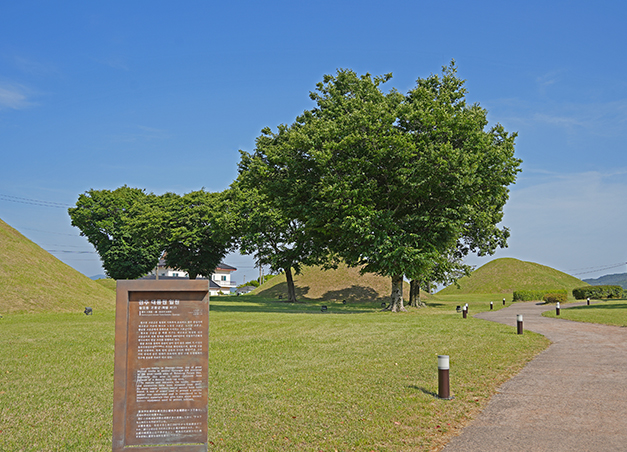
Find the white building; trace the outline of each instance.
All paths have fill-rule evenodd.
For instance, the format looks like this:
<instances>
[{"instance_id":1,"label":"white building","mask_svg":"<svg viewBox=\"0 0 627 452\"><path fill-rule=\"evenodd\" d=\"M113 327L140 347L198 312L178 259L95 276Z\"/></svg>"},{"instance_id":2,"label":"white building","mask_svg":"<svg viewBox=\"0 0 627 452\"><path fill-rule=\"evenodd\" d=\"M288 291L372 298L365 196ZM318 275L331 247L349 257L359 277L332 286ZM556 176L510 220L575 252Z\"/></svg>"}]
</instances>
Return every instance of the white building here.
<instances>
[{"instance_id":1,"label":"white building","mask_svg":"<svg viewBox=\"0 0 627 452\"><path fill-rule=\"evenodd\" d=\"M235 281L231 281L231 273L237 270L236 268L224 263L220 263L211 276L210 283L210 295L214 296L222 294L227 294L231 293L231 289L235 289L236 285ZM159 264L157 269L158 273L158 278L168 279L181 278L189 278L188 273L180 270L177 270L166 267L164 259L160 259ZM155 269L150 274L142 279L155 279ZM199 277L196 279L204 279L204 277Z\"/></svg>"}]
</instances>

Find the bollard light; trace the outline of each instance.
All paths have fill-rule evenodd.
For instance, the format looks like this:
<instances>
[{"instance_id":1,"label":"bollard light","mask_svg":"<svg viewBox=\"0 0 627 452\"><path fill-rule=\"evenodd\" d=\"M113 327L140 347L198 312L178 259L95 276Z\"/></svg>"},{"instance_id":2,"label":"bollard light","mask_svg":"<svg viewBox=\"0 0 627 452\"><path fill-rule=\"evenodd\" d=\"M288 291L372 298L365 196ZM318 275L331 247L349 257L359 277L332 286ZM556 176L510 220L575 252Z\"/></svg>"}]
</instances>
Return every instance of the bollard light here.
<instances>
[{"instance_id":1,"label":"bollard light","mask_svg":"<svg viewBox=\"0 0 627 452\"><path fill-rule=\"evenodd\" d=\"M519 334L523 334L523 316L520 314L518 314L517 317L517 333Z\"/></svg>"},{"instance_id":2,"label":"bollard light","mask_svg":"<svg viewBox=\"0 0 627 452\"><path fill-rule=\"evenodd\" d=\"M493 303L491 300L490 305L490 310L493 310Z\"/></svg>"},{"instance_id":3,"label":"bollard light","mask_svg":"<svg viewBox=\"0 0 627 452\"><path fill-rule=\"evenodd\" d=\"M468 308L466 304L463 308L462 312L464 320L465 318L466 320L468 312Z\"/></svg>"},{"instance_id":4,"label":"bollard light","mask_svg":"<svg viewBox=\"0 0 627 452\"><path fill-rule=\"evenodd\" d=\"M504 299L503 297L502 304L505 305L506 299L505 301L505 297Z\"/></svg>"},{"instance_id":5,"label":"bollard light","mask_svg":"<svg viewBox=\"0 0 627 452\"><path fill-rule=\"evenodd\" d=\"M587 305L590 305L590 299L591 298L587 297Z\"/></svg>"},{"instance_id":6,"label":"bollard light","mask_svg":"<svg viewBox=\"0 0 627 452\"><path fill-rule=\"evenodd\" d=\"M558 301L556 304L556 316L559 316L560 314L560 304Z\"/></svg>"},{"instance_id":7,"label":"bollard light","mask_svg":"<svg viewBox=\"0 0 627 452\"><path fill-rule=\"evenodd\" d=\"M438 355L438 398L449 400L453 398L450 395L449 368L449 355Z\"/></svg>"}]
</instances>

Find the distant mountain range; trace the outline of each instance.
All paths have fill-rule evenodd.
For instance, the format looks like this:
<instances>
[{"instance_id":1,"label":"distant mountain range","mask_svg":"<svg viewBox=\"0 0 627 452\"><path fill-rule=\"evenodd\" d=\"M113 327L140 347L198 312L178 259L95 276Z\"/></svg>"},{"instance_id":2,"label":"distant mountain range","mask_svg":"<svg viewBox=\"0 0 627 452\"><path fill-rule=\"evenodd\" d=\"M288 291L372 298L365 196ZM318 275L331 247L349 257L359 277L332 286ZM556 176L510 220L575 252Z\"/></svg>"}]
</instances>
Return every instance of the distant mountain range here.
<instances>
[{"instance_id":1,"label":"distant mountain range","mask_svg":"<svg viewBox=\"0 0 627 452\"><path fill-rule=\"evenodd\" d=\"M595 279L583 279L583 281L588 283L591 285L619 285L627 290L627 273L621 273L615 274L605 275Z\"/></svg>"}]
</instances>

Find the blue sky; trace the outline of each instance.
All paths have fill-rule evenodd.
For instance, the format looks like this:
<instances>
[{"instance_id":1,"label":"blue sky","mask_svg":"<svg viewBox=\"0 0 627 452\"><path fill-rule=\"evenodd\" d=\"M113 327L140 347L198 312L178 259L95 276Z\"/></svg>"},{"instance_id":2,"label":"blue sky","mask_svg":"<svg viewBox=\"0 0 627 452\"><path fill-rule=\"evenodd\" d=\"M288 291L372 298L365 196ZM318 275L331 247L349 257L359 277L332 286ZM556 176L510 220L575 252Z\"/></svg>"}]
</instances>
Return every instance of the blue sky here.
<instances>
[{"instance_id":1,"label":"blue sky","mask_svg":"<svg viewBox=\"0 0 627 452\"><path fill-rule=\"evenodd\" d=\"M584 278L626 271L627 245L625 238L627 183L627 62L625 58L627 6L618 1L576 2L418 2L412 1L370 2L210 2L115 1L105 2L4 2L0 16L0 218L68 264L88 275L101 273L98 256L71 225L65 209L48 203L73 206L79 194L91 189L113 189L125 184L157 193L225 189L235 177L240 148L250 152L262 127L292 122L303 110L313 107L307 95L324 76L342 67L373 74L394 73L388 85L404 92L413 87L416 78L438 72L454 58L461 77L467 80L468 100L479 103L489 111L489 119L519 133L515 154L525 162L518 181L512 188L503 224L511 229L510 247L495 254L545 264ZM252 260L234 254L227 262L239 268L236 280L253 277ZM469 258L468 263L479 265L490 259ZM38 206L27 200L45 201Z\"/></svg>"}]
</instances>

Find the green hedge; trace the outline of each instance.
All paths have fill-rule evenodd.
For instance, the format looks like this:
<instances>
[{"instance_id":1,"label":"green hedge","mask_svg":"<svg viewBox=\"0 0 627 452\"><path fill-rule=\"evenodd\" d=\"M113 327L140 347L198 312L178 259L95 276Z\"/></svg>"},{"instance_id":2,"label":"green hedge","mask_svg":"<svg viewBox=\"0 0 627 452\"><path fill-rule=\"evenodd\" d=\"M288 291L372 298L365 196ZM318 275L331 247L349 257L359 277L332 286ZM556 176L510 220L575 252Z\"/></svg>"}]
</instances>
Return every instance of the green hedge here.
<instances>
[{"instance_id":1,"label":"green hedge","mask_svg":"<svg viewBox=\"0 0 627 452\"><path fill-rule=\"evenodd\" d=\"M564 290L564 293L548 293L543 296L543 301L545 301L545 303L558 303L556 302L566 303L567 301L567 294Z\"/></svg>"},{"instance_id":2,"label":"green hedge","mask_svg":"<svg viewBox=\"0 0 627 452\"><path fill-rule=\"evenodd\" d=\"M546 294L563 294L567 296L567 289L553 289L551 290L519 290L513 292L513 301L529 301L542 300Z\"/></svg>"},{"instance_id":3,"label":"green hedge","mask_svg":"<svg viewBox=\"0 0 627 452\"><path fill-rule=\"evenodd\" d=\"M587 286L573 289L572 292L576 299L584 299L589 298L593 299L614 298L623 298L623 290L621 286L615 285L600 285L598 286Z\"/></svg>"}]
</instances>

